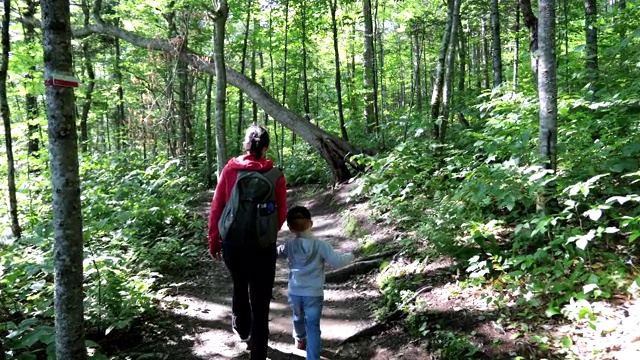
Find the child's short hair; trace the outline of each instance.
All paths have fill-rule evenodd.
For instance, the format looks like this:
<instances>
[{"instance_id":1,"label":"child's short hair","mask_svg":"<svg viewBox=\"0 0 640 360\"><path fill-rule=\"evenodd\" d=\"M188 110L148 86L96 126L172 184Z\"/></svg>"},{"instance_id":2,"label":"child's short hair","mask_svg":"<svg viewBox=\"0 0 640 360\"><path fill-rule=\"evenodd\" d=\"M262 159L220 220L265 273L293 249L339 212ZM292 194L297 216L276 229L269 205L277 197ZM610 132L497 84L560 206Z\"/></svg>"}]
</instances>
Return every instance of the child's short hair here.
<instances>
[{"instance_id":1,"label":"child's short hair","mask_svg":"<svg viewBox=\"0 0 640 360\"><path fill-rule=\"evenodd\" d=\"M294 206L288 210L287 217L287 223L290 230L294 231L301 232L307 229L308 222L305 220L311 220L311 216L310 212L306 207L302 206Z\"/></svg>"}]
</instances>

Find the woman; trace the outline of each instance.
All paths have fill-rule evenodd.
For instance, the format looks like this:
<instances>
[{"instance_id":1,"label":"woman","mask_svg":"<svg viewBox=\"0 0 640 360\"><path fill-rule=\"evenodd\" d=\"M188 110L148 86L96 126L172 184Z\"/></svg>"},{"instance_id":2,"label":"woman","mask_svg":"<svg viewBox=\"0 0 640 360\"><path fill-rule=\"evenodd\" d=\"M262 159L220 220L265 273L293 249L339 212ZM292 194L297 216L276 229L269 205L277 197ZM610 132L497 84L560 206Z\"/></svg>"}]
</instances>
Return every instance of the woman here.
<instances>
[{"instance_id":1,"label":"woman","mask_svg":"<svg viewBox=\"0 0 640 360\"><path fill-rule=\"evenodd\" d=\"M248 342L252 360L266 360L269 330L268 325L268 316L274 281L277 252L275 243L264 246L251 239L240 239L228 234L223 241L220 237L219 221L226 205L229 201L239 172L256 171L264 174L277 172L274 182L277 225L278 232L286 219L286 182L282 173L275 169L273 161L265 158L270 142L268 132L264 127L254 124L246 132L244 146L247 153L230 160L223 169L213 197L209 218L209 249L212 256L219 259L221 249L225 264L230 272L233 283L232 314L232 328L242 341Z\"/></svg>"}]
</instances>

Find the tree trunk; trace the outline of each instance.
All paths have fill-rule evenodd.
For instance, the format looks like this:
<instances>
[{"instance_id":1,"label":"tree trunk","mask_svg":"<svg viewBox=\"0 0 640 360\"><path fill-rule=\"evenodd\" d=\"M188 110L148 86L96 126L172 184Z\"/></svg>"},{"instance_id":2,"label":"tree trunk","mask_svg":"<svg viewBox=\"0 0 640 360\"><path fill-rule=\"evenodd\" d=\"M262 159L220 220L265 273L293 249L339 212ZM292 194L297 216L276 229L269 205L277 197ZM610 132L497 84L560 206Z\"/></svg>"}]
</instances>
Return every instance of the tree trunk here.
<instances>
[{"instance_id":1,"label":"tree trunk","mask_svg":"<svg viewBox=\"0 0 640 360\"><path fill-rule=\"evenodd\" d=\"M251 63L251 79L256 82L256 67L257 45L254 39L257 39L257 29L259 29L259 24L258 19L254 19L253 24L252 48ZM258 107L256 102L252 100L252 117L253 123L258 123ZM261 84L264 88L265 82L263 76ZM265 128L267 125L265 117Z\"/></svg>"},{"instance_id":2,"label":"tree trunk","mask_svg":"<svg viewBox=\"0 0 640 360\"><path fill-rule=\"evenodd\" d=\"M39 111L37 101L37 93L34 92L32 85L29 85L25 98L26 106L28 134L28 143L27 148L29 156L37 157L40 149L40 139L39 135L40 131L40 126L38 123ZM35 46L38 41L38 36L34 24L24 24L25 34L25 41L28 46ZM25 18L33 18L36 14L38 3L33 0L27 0L26 5L26 9L23 14ZM30 72L28 76L30 80L33 78L33 73L37 72L35 66L30 66L29 69Z\"/></svg>"},{"instance_id":3,"label":"tree trunk","mask_svg":"<svg viewBox=\"0 0 640 360\"><path fill-rule=\"evenodd\" d=\"M330 4L331 8L332 26L335 69L335 83L337 95L337 102L339 115L339 119L342 138L346 141L348 141L348 133L345 124L342 96L341 74L339 50L338 33L336 16L337 8L337 0L331 0Z\"/></svg>"},{"instance_id":4,"label":"tree trunk","mask_svg":"<svg viewBox=\"0 0 640 360\"><path fill-rule=\"evenodd\" d=\"M310 121L310 100L308 79L307 72L307 41L306 18L307 17L306 10L306 1L304 0L302 2L302 9L301 13L302 21L302 50L303 84L303 99L304 113L303 117L308 121Z\"/></svg>"},{"instance_id":5,"label":"tree trunk","mask_svg":"<svg viewBox=\"0 0 640 360\"><path fill-rule=\"evenodd\" d=\"M421 69L421 52L422 31L420 22L416 20L413 23L411 37L413 61L413 77L412 96L417 114L421 114L423 106L422 88L421 78L422 80Z\"/></svg>"},{"instance_id":6,"label":"tree trunk","mask_svg":"<svg viewBox=\"0 0 640 360\"><path fill-rule=\"evenodd\" d=\"M287 89L288 51L289 21L289 0L285 0L285 26L284 31L285 39L284 48L283 73L283 77L282 84L283 82L282 93L282 100L281 105L286 106L287 93ZM280 159L280 167L284 167L284 139L285 137L283 125L281 123L280 140L281 141L279 146L280 152L279 161Z\"/></svg>"},{"instance_id":7,"label":"tree trunk","mask_svg":"<svg viewBox=\"0 0 640 360\"><path fill-rule=\"evenodd\" d=\"M456 93L459 94L457 102L459 103L458 120L465 128L469 128L470 126L464 115L464 110L466 109L464 92L465 90L466 75L467 69L467 62L466 58L467 54L467 45L466 36L464 30L463 30L461 21L458 21L459 29L459 52L458 50L459 58L459 65L458 84L458 88Z\"/></svg>"},{"instance_id":8,"label":"tree trunk","mask_svg":"<svg viewBox=\"0 0 640 360\"><path fill-rule=\"evenodd\" d=\"M117 90L116 113L116 127L114 130L114 139L117 151L122 149L125 136L125 132L124 128L125 120L124 91L122 82L121 61L121 57L120 38L114 39L115 45L115 57L114 74Z\"/></svg>"},{"instance_id":9,"label":"tree trunk","mask_svg":"<svg viewBox=\"0 0 640 360\"><path fill-rule=\"evenodd\" d=\"M520 4L521 3L517 2L516 7L515 31L514 57L513 60L513 77L512 81L513 85L513 90L516 91L518 86L518 81L519 59L519 49L520 27Z\"/></svg>"},{"instance_id":10,"label":"tree trunk","mask_svg":"<svg viewBox=\"0 0 640 360\"><path fill-rule=\"evenodd\" d=\"M10 33L9 29L10 23L10 0L3 0L4 9L2 20L2 63L0 67L0 112L3 120L6 151L7 155L7 165L9 201L9 211L12 234L16 238L21 238L21 230L18 217L18 206L16 193L15 172L12 144L10 112L7 96L7 80L10 49Z\"/></svg>"},{"instance_id":11,"label":"tree trunk","mask_svg":"<svg viewBox=\"0 0 640 360\"><path fill-rule=\"evenodd\" d=\"M431 102L430 106L431 110L430 115L434 127L433 134L434 138L438 139L440 135L439 134L440 128L439 124L440 112L440 108L442 104L442 96L445 66L445 61L450 38L451 29L451 25L453 21L453 14L454 0L448 0L448 14L441 45L438 55L438 59L435 78L433 84Z\"/></svg>"},{"instance_id":12,"label":"tree trunk","mask_svg":"<svg viewBox=\"0 0 640 360\"><path fill-rule=\"evenodd\" d=\"M539 63L538 83L539 101L539 124L540 128L539 135L540 154L546 168L555 172L557 164L557 154L556 150L557 134L557 92L555 40L555 0L539 0L539 25L538 29L539 49L540 56Z\"/></svg>"},{"instance_id":13,"label":"tree trunk","mask_svg":"<svg viewBox=\"0 0 640 360\"><path fill-rule=\"evenodd\" d=\"M53 202L54 258L55 278L54 299L56 351L56 359L82 360L86 358L83 320L83 244L77 138L75 118L75 102L73 88L48 86L45 91L49 129L49 147ZM43 0L41 4L45 79L51 79L54 73L73 74L69 2L65 0Z\"/></svg>"},{"instance_id":14,"label":"tree trunk","mask_svg":"<svg viewBox=\"0 0 640 360\"><path fill-rule=\"evenodd\" d=\"M597 4L596 0L584 0L585 16L585 21L586 43L585 49L586 53L585 55L587 79L589 94L590 92L592 99L597 89L596 82L598 78L598 42L597 38L598 34L598 30L596 26L597 16Z\"/></svg>"},{"instance_id":15,"label":"tree trunk","mask_svg":"<svg viewBox=\"0 0 640 360\"><path fill-rule=\"evenodd\" d=\"M84 41L82 45L82 51L84 60L84 64L88 79L89 79L85 92L84 103L83 101L80 123L80 139L82 152L88 152L88 117L92 102L92 96L95 85L95 74L91 57L89 41ZM88 27L90 18L90 11L89 7L86 3L86 0L82 0L82 9L84 16L84 25Z\"/></svg>"},{"instance_id":16,"label":"tree trunk","mask_svg":"<svg viewBox=\"0 0 640 360\"><path fill-rule=\"evenodd\" d=\"M488 39L486 27L486 20L484 16L482 16L481 21L482 46L482 73L483 71L482 85L483 89L489 88L489 69L488 64L489 52Z\"/></svg>"},{"instance_id":17,"label":"tree trunk","mask_svg":"<svg viewBox=\"0 0 640 360\"><path fill-rule=\"evenodd\" d=\"M211 126L212 114L212 96L213 78L213 74L209 74L207 81L207 90L205 106L205 152L206 156L205 179L205 185L207 189L213 188L213 177L212 171L213 167L212 146L212 130Z\"/></svg>"},{"instance_id":18,"label":"tree trunk","mask_svg":"<svg viewBox=\"0 0 640 360\"><path fill-rule=\"evenodd\" d=\"M443 111L442 120L440 124L438 133L440 142L445 142L446 132L449 119L449 115L451 104L451 99L454 68L454 63L457 41L458 41L457 36L460 20L460 10L461 0L454 0L449 46L447 50L447 54L445 68L445 75L443 87Z\"/></svg>"},{"instance_id":19,"label":"tree trunk","mask_svg":"<svg viewBox=\"0 0 640 360\"><path fill-rule=\"evenodd\" d=\"M374 68L374 63L375 59L373 39L373 25L371 7L371 0L363 0L364 34L364 77L363 75L364 85L363 89L364 93L364 114L365 126L367 134L372 134L377 130L375 126L375 98L374 93L375 89Z\"/></svg>"},{"instance_id":20,"label":"tree trunk","mask_svg":"<svg viewBox=\"0 0 640 360\"><path fill-rule=\"evenodd\" d=\"M538 77L538 56L535 54L538 49L538 19L533 13L530 0L519 0L520 8L523 16L523 20L528 29L529 29L530 37L529 51L530 53L532 70L534 75L534 81L537 81Z\"/></svg>"},{"instance_id":21,"label":"tree trunk","mask_svg":"<svg viewBox=\"0 0 640 360\"><path fill-rule=\"evenodd\" d=\"M214 54L216 81L216 103L215 107L216 129L217 174L218 180L227 161L226 150L226 95L227 75L225 63L224 44L226 20L228 16L229 6L227 0L218 0L215 12Z\"/></svg>"},{"instance_id":22,"label":"tree trunk","mask_svg":"<svg viewBox=\"0 0 640 360\"><path fill-rule=\"evenodd\" d=\"M249 0L247 7L247 14L245 22L245 30L243 40L243 45L241 54L240 67L240 72L245 75L247 53L249 32L250 28L251 16L252 9L251 11L252 0ZM243 134L245 126L244 121L244 93L239 89L238 96L238 111L237 132L237 136L240 153L243 153L242 144Z\"/></svg>"},{"instance_id":23,"label":"tree trunk","mask_svg":"<svg viewBox=\"0 0 640 360\"><path fill-rule=\"evenodd\" d=\"M493 87L495 88L500 86L502 82L502 64L501 41L499 11L499 7L498 0L491 0L491 13L492 35L492 60L493 68Z\"/></svg>"}]
</instances>

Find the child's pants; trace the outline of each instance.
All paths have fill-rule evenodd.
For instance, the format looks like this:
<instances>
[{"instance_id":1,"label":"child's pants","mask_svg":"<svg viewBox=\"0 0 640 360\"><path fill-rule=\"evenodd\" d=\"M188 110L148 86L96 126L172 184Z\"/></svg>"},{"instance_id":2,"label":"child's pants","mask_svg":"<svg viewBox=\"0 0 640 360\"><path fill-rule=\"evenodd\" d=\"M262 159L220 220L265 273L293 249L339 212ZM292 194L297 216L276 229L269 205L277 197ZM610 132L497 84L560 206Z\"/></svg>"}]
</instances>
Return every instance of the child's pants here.
<instances>
[{"instance_id":1,"label":"child's pants","mask_svg":"<svg viewBox=\"0 0 640 360\"><path fill-rule=\"evenodd\" d=\"M303 296L289 295L289 302L293 311L293 336L296 341L306 339L306 360L319 360L321 351L321 340L320 321L323 304L323 296Z\"/></svg>"}]
</instances>

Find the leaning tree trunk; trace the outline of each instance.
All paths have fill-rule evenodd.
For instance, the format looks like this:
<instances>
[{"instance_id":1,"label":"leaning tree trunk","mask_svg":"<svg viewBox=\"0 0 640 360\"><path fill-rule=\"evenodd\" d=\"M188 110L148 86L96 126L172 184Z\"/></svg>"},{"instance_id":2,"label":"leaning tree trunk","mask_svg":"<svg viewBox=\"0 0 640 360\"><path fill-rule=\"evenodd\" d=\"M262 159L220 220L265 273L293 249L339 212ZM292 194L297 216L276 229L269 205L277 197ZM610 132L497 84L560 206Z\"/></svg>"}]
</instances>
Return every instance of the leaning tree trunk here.
<instances>
[{"instance_id":1,"label":"leaning tree trunk","mask_svg":"<svg viewBox=\"0 0 640 360\"><path fill-rule=\"evenodd\" d=\"M540 155L544 163L546 168L555 172L557 165L556 153L557 131L557 78L555 43L555 0L539 0L539 25L538 29L539 49L540 56L538 74L539 110L539 143Z\"/></svg>"},{"instance_id":2,"label":"leaning tree trunk","mask_svg":"<svg viewBox=\"0 0 640 360\"><path fill-rule=\"evenodd\" d=\"M341 76L340 61L338 37L338 33L336 16L337 8L337 0L331 0L330 4L331 8L332 27L334 54L335 72L335 83L337 95L339 118L341 132L342 138L346 141L348 141L348 135L345 123L344 112L342 97L342 89Z\"/></svg>"},{"instance_id":3,"label":"leaning tree trunk","mask_svg":"<svg viewBox=\"0 0 640 360\"><path fill-rule=\"evenodd\" d=\"M440 109L442 105L442 96L445 67L445 61L450 38L451 26L453 19L453 10L454 0L448 0L448 15L440 49L438 55L438 60L436 70L435 78L433 82L432 94L430 108L431 106L431 120L434 126L433 135L435 139L439 138L439 133L440 129L438 122L440 115Z\"/></svg>"},{"instance_id":4,"label":"leaning tree trunk","mask_svg":"<svg viewBox=\"0 0 640 360\"><path fill-rule=\"evenodd\" d=\"M597 38L598 34L598 30L596 26L597 14L597 4L596 0L584 0L585 16L586 48L586 54L585 54L588 89L592 98L597 89L596 83L598 76L598 57L597 48L598 42Z\"/></svg>"},{"instance_id":5,"label":"leaning tree trunk","mask_svg":"<svg viewBox=\"0 0 640 360\"><path fill-rule=\"evenodd\" d=\"M217 162L217 176L220 177L223 168L226 163L226 93L227 75L225 69L224 47L225 27L229 8L227 0L221 0L216 3L215 16L214 51L215 73L217 78L216 83L216 104L215 109L216 117L216 140ZM182 52L181 55L186 54L186 52Z\"/></svg>"},{"instance_id":6,"label":"leaning tree trunk","mask_svg":"<svg viewBox=\"0 0 640 360\"><path fill-rule=\"evenodd\" d=\"M0 67L0 111L4 126L6 151L7 155L8 169L9 213L12 233L15 238L21 238L21 229L19 225L15 178L15 170L12 145L10 113L7 96L7 81L10 46L10 36L9 32L10 20L10 0L3 0L4 10L2 20L2 34L1 38L2 48L2 63Z\"/></svg>"},{"instance_id":7,"label":"leaning tree trunk","mask_svg":"<svg viewBox=\"0 0 640 360\"><path fill-rule=\"evenodd\" d=\"M501 85L502 81L502 64L501 41L499 11L499 7L498 0L491 0L491 14L492 36L492 53L493 75L493 87L495 88Z\"/></svg>"},{"instance_id":8,"label":"leaning tree trunk","mask_svg":"<svg viewBox=\"0 0 640 360\"><path fill-rule=\"evenodd\" d=\"M75 102L73 89L59 86L48 86L45 91L49 129L49 146L53 201L54 256L55 280L54 296L56 359L81 360L86 358L83 322L83 244L77 138L75 118ZM50 80L54 74L72 74L73 69L69 2L65 0L43 0L41 4L45 79Z\"/></svg>"},{"instance_id":9,"label":"leaning tree trunk","mask_svg":"<svg viewBox=\"0 0 640 360\"><path fill-rule=\"evenodd\" d=\"M226 68L226 72L221 72L217 75L226 75L226 82L241 89L261 107L266 113L277 121L291 130L316 149L331 168L336 182L341 182L349 180L351 176L349 166L357 170L364 170L363 166L351 159L351 155L363 152L363 149L357 149L348 142L332 134L325 131L291 111L280 103L266 90L256 82L244 75L230 68ZM145 49L172 53L176 53L175 48L167 39L145 38L123 29L105 24L98 15L95 24L86 28L78 29L74 34L78 39L96 33L117 37L134 45ZM182 60L188 61L194 69L203 72L215 74L217 70L205 56L195 53L188 49L184 49L179 55ZM217 87L225 83L222 78L217 78ZM219 166L225 165L223 160ZM222 154L218 153L219 161Z\"/></svg>"}]
</instances>

